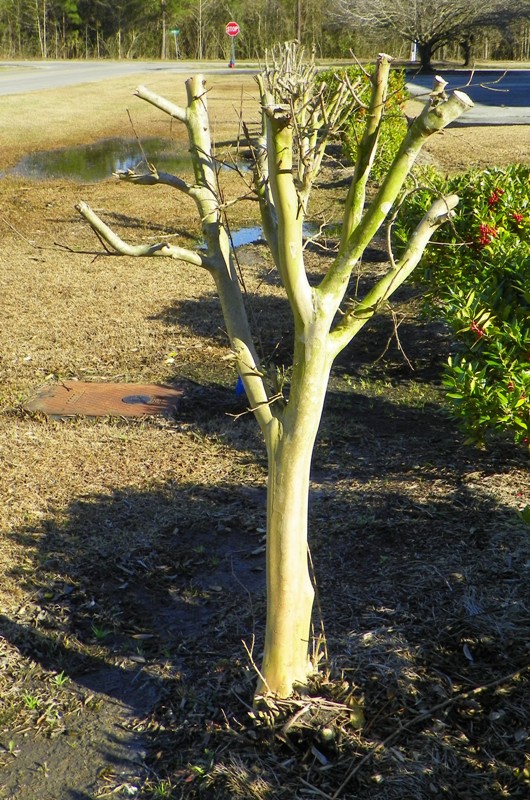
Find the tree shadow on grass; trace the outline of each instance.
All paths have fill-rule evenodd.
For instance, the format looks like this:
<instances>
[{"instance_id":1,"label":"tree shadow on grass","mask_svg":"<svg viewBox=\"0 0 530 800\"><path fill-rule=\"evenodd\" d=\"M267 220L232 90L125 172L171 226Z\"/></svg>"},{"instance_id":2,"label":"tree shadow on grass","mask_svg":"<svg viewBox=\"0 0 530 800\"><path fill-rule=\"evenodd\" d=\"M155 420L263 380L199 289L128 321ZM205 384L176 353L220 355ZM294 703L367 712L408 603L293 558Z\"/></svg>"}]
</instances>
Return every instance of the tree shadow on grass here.
<instances>
[{"instance_id":1,"label":"tree shadow on grass","mask_svg":"<svg viewBox=\"0 0 530 800\"><path fill-rule=\"evenodd\" d=\"M6 765L6 786L16 796L35 797L42 780L38 764L45 764L50 776L43 800L93 796L100 774L132 786L144 781L147 773L140 763L146 750L155 746L150 735L137 733L136 721L144 719L169 696L180 692L182 702L194 694L194 684L211 687L219 661L229 661L254 630L254 603L262 602L264 576L255 550L261 554L261 538L251 509L263 498L254 490L237 492L185 486L178 490L171 485L166 490L124 491L72 501L64 519L51 516L41 524L13 534L35 563L21 582L35 600L0 616L2 639L8 644L9 668L14 676L10 696L21 714L26 698L38 698L34 712L26 708L26 736L18 736L19 722L11 735L18 749L17 758Z\"/></svg>"},{"instance_id":2,"label":"tree shadow on grass","mask_svg":"<svg viewBox=\"0 0 530 800\"><path fill-rule=\"evenodd\" d=\"M426 797L433 787L457 798L465 784L471 796L501 798L506 788L520 797L516 773L524 762L524 720L529 710L523 681L506 678L500 690L465 696L465 691L509 675L526 664L527 611L530 601L524 570L528 560L528 533L511 508L489 489L488 480L520 481L524 462L511 451L479 452L463 447L449 422L429 407L396 406L385 397L362 397L337 393L329 397L327 418L315 456L311 505L311 548L331 658L327 666L333 677L364 697L367 726L361 738L344 737L336 751L325 755L334 770L323 770L318 729L289 724L289 737L273 725L253 739L246 737L254 674L240 642L254 643L258 663L264 616L263 532L264 488L240 485L195 486L183 480L154 488L124 490L73 500L66 513L15 533L16 539L33 555L34 569L25 579L36 601L1 619L3 637L30 662L44 670L18 689L31 692L57 674L69 676L73 694L98 697L99 738L93 737L107 763L123 763L123 749L113 756L112 702L128 709L117 718L128 725L138 716L152 720L128 748L149 751L149 764L161 752L156 769L172 777L189 798L195 796L188 763L209 769L212 753L219 771L208 796L225 799L238 762L272 786L280 779L279 798L293 797L307 780L321 790L334 792L359 754L369 759L342 797ZM69 772L62 797L83 797L83 788ZM373 748L405 724L410 727L388 747ZM382 777L382 792L374 794L373 769ZM74 716L66 710L65 731L74 726Z\"/></svg>"},{"instance_id":3,"label":"tree shadow on grass","mask_svg":"<svg viewBox=\"0 0 530 800\"><path fill-rule=\"evenodd\" d=\"M118 212L106 211L105 218L109 220L109 224L113 224L123 229L132 230L145 230L151 232L153 236L157 233L167 236L170 231L172 236L178 235L181 241L184 241L187 247L197 244L199 233L195 234L190 232L189 228L173 228L169 231L168 226L128 214L123 214Z\"/></svg>"},{"instance_id":4,"label":"tree shadow on grass","mask_svg":"<svg viewBox=\"0 0 530 800\"><path fill-rule=\"evenodd\" d=\"M188 331L196 337L204 338L229 347L229 342L218 296L212 293L199 299L175 300L152 319L160 320L170 327L178 326ZM279 346L284 339L283 350L292 346L292 319L287 300L282 297L263 297L257 293L246 292L245 299L247 310L252 327L260 331L260 338L256 345L266 348L265 356Z\"/></svg>"},{"instance_id":5,"label":"tree shadow on grass","mask_svg":"<svg viewBox=\"0 0 530 800\"><path fill-rule=\"evenodd\" d=\"M332 374L336 376L383 378L394 383L410 381L418 383L440 382L443 367L452 348L451 336L445 324L437 320L424 319L418 322L409 318L394 318L388 313L374 316L335 361ZM250 322L259 356L265 366L272 364L288 369L291 364L293 345L293 330L292 315L288 301L283 295L267 295L248 291L244 296ZM218 297L213 293L197 299L175 300L151 319L162 321L167 327L182 329L195 337L202 338L228 348L229 343ZM418 294L417 289L403 286L395 302L414 300ZM229 373L232 379L234 371L229 361L217 365L220 381L226 380L223 374Z\"/></svg>"}]
</instances>

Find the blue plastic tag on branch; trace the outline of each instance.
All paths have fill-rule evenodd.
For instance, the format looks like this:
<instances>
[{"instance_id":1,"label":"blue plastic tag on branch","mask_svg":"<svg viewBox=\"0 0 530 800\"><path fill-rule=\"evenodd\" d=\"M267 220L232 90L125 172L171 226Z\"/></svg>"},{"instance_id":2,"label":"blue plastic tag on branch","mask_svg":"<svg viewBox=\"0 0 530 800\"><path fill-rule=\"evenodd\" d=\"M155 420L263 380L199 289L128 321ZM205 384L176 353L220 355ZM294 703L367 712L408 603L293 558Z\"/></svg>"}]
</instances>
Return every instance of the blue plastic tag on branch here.
<instances>
[{"instance_id":1,"label":"blue plastic tag on branch","mask_svg":"<svg viewBox=\"0 0 530 800\"><path fill-rule=\"evenodd\" d=\"M245 395L245 390L243 382L241 376L238 376L235 388L235 393L237 397L241 397L241 396Z\"/></svg>"}]
</instances>

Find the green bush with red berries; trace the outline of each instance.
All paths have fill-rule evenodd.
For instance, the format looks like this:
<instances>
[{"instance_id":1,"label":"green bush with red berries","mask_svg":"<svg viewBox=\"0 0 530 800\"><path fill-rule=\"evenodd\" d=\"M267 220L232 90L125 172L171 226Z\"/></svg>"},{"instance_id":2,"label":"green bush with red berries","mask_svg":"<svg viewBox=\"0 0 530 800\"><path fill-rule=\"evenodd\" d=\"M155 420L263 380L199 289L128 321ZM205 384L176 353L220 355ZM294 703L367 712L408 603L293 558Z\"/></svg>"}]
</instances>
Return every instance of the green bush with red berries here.
<instances>
[{"instance_id":1,"label":"green bush with red berries","mask_svg":"<svg viewBox=\"0 0 530 800\"><path fill-rule=\"evenodd\" d=\"M492 431L508 434L517 442L529 443L530 437L530 167L518 165L507 168L473 172L447 179L430 172L427 189L414 190L401 208L396 226L398 247L427 209L435 195L455 193L461 198L453 220L439 229L417 272L417 278L425 287L430 309L445 319L454 333L454 350L445 369L443 381L454 413L462 422L472 441L483 442Z\"/></svg>"}]
</instances>

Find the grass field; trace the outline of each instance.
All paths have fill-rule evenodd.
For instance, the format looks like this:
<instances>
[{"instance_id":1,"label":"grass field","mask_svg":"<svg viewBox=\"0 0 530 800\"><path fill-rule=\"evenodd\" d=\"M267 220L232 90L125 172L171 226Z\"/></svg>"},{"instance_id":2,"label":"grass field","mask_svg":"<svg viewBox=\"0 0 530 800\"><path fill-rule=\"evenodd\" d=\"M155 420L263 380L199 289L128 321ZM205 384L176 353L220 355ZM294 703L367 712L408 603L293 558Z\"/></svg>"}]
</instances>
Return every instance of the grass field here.
<instances>
[{"instance_id":1,"label":"grass field","mask_svg":"<svg viewBox=\"0 0 530 800\"><path fill-rule=\"evenodd\" d=\"M30 800L90 800L97 797L198 798L421 800L430 797L493 799L527 797L530 785L528 668L530 531L516 513L530 502L527 453L501 441L482 451L467 446L446 413L439 371L452 343L440 324L423 320L417 291L405 286L393 308L400 322L398 348L389 312L373 321L336 366L314 462L310 544L321 602L315 620L315 648L323 653L322 676L309 698L274 705L257 722L249 715L255 674L242 642L259 657L264 615L263 539L266 463L257 428L238 397L217 299L202 273L175 263L108 256L75 211L75 202L86 200L129 241L143 242L164 237L190 246L200 240L200 226L189 203L162 188L135 188L109 179L96 184L59 180L32 181L7 174L0 178L0 464L0 797ZM122 80L0 100L1 169L8 169L27 153L131 134L128 107L137 136L171 135L182 148L182 130L132 96L130 81ZM56 420L24 410L24 403L41 386L73 380L176 384L186 391L176 419L128 421L118 418ZM430 142L425 158L445 170L529 160L527 126L452 130ZM258 242L238 251L264 352L287 359L291 332L286 304L264 247ZM220 151L237 137L240 108L247 120L256 121L255 88L249 77L213 79L209 101ZM335 163L327 169L314 220L339 220L344 175ZM257 204L246 200L230 209L233 229L257 224ZM222 174L227 200L245 193L244 179L228 169ZM315 279L326 269L327 253L308 247L307 267ZM184 88L162 75L153 89L184 103ZM385 267L384 247L375 241L367 277ZM319 638L321 613L325 624L328 657ZM357 703L362 703L366 724L359 730Z\"/></svg>"}]
</instances>

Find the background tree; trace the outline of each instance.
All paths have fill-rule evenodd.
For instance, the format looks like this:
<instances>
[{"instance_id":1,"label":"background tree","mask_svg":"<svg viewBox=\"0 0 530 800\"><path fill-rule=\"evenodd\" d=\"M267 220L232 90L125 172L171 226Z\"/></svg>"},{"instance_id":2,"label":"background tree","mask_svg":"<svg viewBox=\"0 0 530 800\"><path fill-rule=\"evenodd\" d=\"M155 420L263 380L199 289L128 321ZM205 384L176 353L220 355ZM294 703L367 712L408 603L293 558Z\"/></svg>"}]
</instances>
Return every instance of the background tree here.
<instances>
[{"instance_id":1,"label":"background tree","mask_svg":"<svg viewBox=\"0 0 530 800\"><path fill-rule=\"evenodd\" d=\"M363 29L371 34L395 34L408 41L417 45L422 69L430 69L432 56L445 45L453 43L469 42L474 32L488 26L498 25L509 15L521 19L528 11L528 7L524 10L519 3L512 2L508 4L499 0L442 0L434 4L426 0L335 0L332 14L340 23Z\"/></svg>"},{"instance_id":2,"label":"background tree","mask_svg":"<svg viewBox=\"0 0 530 800\"><path fill-rule=\"evenodd\" d=\"M129 245L121 239L83 202L77 209L112 251L132 256L173 258L206 270L215 282L223 312L232 355L247 396L249 406L260 427L268 455L267 536L267 625L258 692L287 697L296 685L305 683L311 670L309 647L314 591L308 567L308 499L311 460L334 359L415 269L432 234L451 214L459 199L455 195L435 200L410 237L402 256L361 300L355 294L358 276L350 283L354 269L358 269L364 251L384 223L393 208L423 143L473 104L465 94L457 92L447 99L440 85L407 132L391 166L371 202L366 206L368 181L377 148L379 131L384 113L391 58L380 54L371 78L372 94L364 110L366 123L345 205L338 255L319 282L311 284L304 263L303 224L314 182L320 167L329 135L340 125L344 115L359 109L355 85L342 83L335 92L326 95L326 86L316 87L314 64L305 65L295 47L289 44L258 78L263 116L263 133L251 144L255 153L254 188L260 204L264 233L292 311L294 331L292 369L288 388L260 364L247 316L239 276L223 211L226 200L219 187L219 173L212 152L207 110L207 95L201 75L187 80L187 105L184 109L140 86L135 94L187 126L194 171L193 183L157 170L153 164L143 171L129 170L118 175L124 180L139 185L165 185L194 199L200 219L207 251L193 251L161 241L151 245Z\"/></svg>"},{"instance_id":3,"label":"background tree","mask_svg":"<svg viewBox=\"0 0 530 800\"><path fill-rule=\"evenodd\" d=\"M287 38L295 38L322 57L347 57L352 49L358 57L369 58L384 33L386 46L401 57L408 57L410 41L416 39L432 53L449 46L451 58L458 57L458 43L469 44L472 35L477 58L530 58L529 0L516 1L486 0L482 7L477 0L443 0L432 9L426 1L384 0L337 0L335 13L331 14L330 5L321 0L236 0L227 5L204 0L116 0L0 0L0 56L5 57L97 57L146 58L175 57L173 43L166 38L164 49L164 16L167 29L180 28L179 49L182 58L227 58L230 50L224 28L230 18L236 18L242 30L236 44L239 58L263 58L266 49Z\"/></svg>"}]
</instances>

